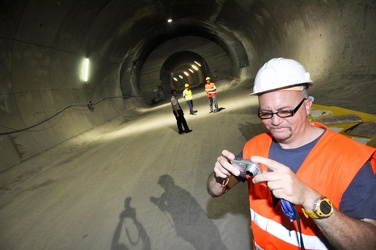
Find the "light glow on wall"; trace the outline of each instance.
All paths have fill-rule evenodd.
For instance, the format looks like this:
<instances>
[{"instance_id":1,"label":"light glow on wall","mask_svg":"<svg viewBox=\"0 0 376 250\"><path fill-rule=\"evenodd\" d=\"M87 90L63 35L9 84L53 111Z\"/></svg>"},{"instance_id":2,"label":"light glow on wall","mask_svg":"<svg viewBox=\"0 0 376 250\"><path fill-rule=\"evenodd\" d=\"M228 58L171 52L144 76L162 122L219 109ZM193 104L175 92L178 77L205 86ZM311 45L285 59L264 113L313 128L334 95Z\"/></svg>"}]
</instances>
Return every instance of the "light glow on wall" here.
<instances>
[{"instance_id":1,"label":"light glow on wall","mask_svg":"<svg viewBox=\"0 0 376 250\"><path fill-rule=\"evenodd\" d=\"M87 58L86 57L84 61L83 74L83 78L84 82L87 82L88 81L89 69L89 59Z\"/></svg>"}]
</instances>

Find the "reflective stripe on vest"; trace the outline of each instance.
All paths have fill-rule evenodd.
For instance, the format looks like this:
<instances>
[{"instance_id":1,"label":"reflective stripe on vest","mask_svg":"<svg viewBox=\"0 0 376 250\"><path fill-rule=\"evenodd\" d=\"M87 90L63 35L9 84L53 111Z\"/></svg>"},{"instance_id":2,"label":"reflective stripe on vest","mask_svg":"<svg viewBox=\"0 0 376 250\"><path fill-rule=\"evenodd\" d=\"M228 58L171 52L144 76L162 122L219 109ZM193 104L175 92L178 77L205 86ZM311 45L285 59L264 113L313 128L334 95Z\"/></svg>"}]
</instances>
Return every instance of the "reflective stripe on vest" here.
<instances>
[{"instance_id":1,"label":"reflective stripe on vest","mask_svg":"<svg viewBox=\"0 0 376 250\"><path fill-rule=\"evenodd\" d=\"M185 93L185 99L186 101L193 100L192 91L191 90L187 90L186 88Z\"/></svg>"},{"instance_id":2,"label":"reflective stripe on vest","mask_svg":"<svg viewBox=\"0 0 376 250\"><path fill-rule=\"evenodd\" d=\"M263 230L285 242L296 247L300 247L301 245L299 241L299 233L294 230L289 230L282 225L272 220L262 216L254 211L255 210L250 209L251 215L251 220L258 226ZM302 234L304 245L306 249L327 249L323 242L321 241L319 237L315 236L306 235ZM262 249L255 240L256 249Z\"/></svg>"}]
</instances>

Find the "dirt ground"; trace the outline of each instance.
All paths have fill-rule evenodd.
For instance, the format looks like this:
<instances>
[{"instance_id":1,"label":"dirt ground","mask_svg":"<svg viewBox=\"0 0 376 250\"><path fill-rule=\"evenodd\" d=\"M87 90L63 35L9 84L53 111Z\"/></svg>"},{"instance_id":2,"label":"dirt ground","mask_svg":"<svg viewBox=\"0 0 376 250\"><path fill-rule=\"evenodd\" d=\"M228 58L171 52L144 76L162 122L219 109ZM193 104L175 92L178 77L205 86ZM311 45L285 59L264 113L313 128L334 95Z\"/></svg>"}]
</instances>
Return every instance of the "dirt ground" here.
<instances>
[{"instance_id":1,"label":"dirt ground","mask_svg":"<svg viewBox=\"0 0 376 250\"><path fill-rule=\"evenodd\" d=\"M125 114L95 129L63 143L14 167L0 175L0 249L189 249L249 249L251 240L249 225L249 211L246 184L239 185L227 195L213 200L206 192L206 180L212 170L217 157L225 148L238 153L247 139L263 130L256 115L256 98L248 96L250 89L240 88L228 89L218 92L219 106L223 108L219 113L209 114L208 100L199 86L194 90L194 107L198 111L196 116L191 116L184 101L180 100L187 121L193 133L178 135L176 122L168 103L155 107L150 110L136 110L131 117Z\"/></svg>"},{"instance_id":2,"label":"dirt ground","mask_svg":"<svg viewBox=\"0 0 376 250\"><path fill-rule=\"evenodd\" d=\"M257 98L248 95L252 89L243 86L229 87L219 87L218 100L221 111L214 114L209 114L208 101L201 87L194 88L194 108L198 111L196 116L191 116L185 103L180 99L181 105L185 111L185 117L193 133L179 135L169 102L148 110L135 110L131 114L125 114L95 129L63 143L14 167L0 175L0 249L146 249L251 249L251 232L249 228L249 211L246 184L240 184L224 196L213 199L206 192L206 180L212 170L217 157L224 148L238 154L248 139L265 130L257 117ZM363 111L373 109L367 106Z\"/></svg>"}]
</instances>

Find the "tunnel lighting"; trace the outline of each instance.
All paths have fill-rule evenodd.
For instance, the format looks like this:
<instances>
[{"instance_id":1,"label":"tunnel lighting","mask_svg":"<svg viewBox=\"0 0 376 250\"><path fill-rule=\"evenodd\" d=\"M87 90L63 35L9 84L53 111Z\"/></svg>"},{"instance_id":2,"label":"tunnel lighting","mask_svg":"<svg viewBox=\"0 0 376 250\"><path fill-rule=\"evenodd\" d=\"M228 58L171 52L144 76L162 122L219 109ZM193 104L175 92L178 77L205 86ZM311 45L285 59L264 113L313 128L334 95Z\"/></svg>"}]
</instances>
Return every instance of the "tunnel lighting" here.
<instances>
[{"instance_id":1,"label":"tunnel lighting","mask_svg":"<svg viewBox=\"0 0 376 250\"><path fill-rule=\"evenodd\" d=\"M193 62L198 65L200 68L201 66L201 64L196 61Z\"/></svg>"},{"instance_id":2,"label":"tunnel lighting","mask_svg":"<svg viewBox=\"0 0 376 250\"><path fill-rule=\"evenodd\" d=\"M170 18L166 21L169 23L173 22L172 21L172 19Z\"/></svg>"},{"instance_id":3,"label":"tunnel lighting","mask_svg":"<svg viewBox=\"0 0 376 250\"><path fill-rule=\"evenodd\" d=\"M88 81L89 67L89 59L87 58L85 58L84 62L83 77L84 82L87 82Z\"/></svg>"},{"instance_id":4,"label":"tunnel lighting","mask_svg":"<svg viewBox=\"0 0 376 250\"><path fill-rule=\"evenodd\" d=\"M195 72L191 69L187 69L192 73L193 73Z\"/></svg>"},{"instance_id":5,"label":"tunnel lighting","mask_svg":"<svg viewBox=\"0 0 376 250\"><path fill-rule=\"evenodd\" d=\"M179 75L179 78L183 79L183 76Z\"/></svg>"},{"instance_id":6,"label":"tunnel lighting","mask_svg":"<svg viewBox=\"0 0 376 250\"><path fill-rule=\"evenodd\" d=\"M192 68L197 71L198 71L198 67L194 65L192 65Z\"/></svg>"},{"instance_id":7,"label":"tunnel lighting","mask_svg":"<svg viewBox=\"0 0 376 250\"><path fill-rule=\"evenodd\" d=\"M176 77L172 78L176 81L178 81L178 79Z\"/></svg>"},{"instance_id":8,"label":"tunnel lighting","mask_svg":"<svg viewBox=\"0 0 376 250\"><path fill-rule=\"evenodd\" d=\"M184 74L187 76L189 76L189 73L185 71L184 70Z\"/></svg>"}]
</instances>

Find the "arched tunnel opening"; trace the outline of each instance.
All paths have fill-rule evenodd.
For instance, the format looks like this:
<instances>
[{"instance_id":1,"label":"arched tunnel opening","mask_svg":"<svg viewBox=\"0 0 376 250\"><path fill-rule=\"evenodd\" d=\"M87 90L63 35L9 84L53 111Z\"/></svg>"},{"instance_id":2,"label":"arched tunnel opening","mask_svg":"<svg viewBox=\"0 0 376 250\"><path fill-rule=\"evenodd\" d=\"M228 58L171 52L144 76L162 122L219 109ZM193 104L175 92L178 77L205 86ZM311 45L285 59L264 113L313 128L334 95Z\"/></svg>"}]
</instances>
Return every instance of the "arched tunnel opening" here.
<instances>
[{"instance_id":1,"label":"arched tunnel opening","mask_svg":"<svg viewBox=\"0 0 376 250\"><path fill-rule=\"evenodd\" d=\"M376 50L376 4L374 0L351 1L339 0L314 1L226 0L133 0L59 1L5 0L0 3L0 218L0 249L11 249L153 249L251 249L249 220L248 194L240 187L236 187L234 196L212 200L207 197L205 185L214 163L223 148L238 154L247 140L266 130L257 116L258 98L250 95L258 69L269 59L279 57L292 58L303 64L313 79L313 86L309 90L315 105L355 111L359 114L376 115ZM192 132L178 137L175 118L170 105L171 89L179 90L177 97L183 109L189 110L182 93L187 82L192 88L193 102L198 115L185 115ZM223 110L217 114L209 114L209 102L203 86L208 75L217 83L219 104ZM176 205L168 213L161 207L169 202ZM161 202L162 197L176 198Z\"/></svg>"},{"instance_id":2,"label":"arched tunnel opening","mask_svg":"<svg viewBox=\"0 0 376 250\"><path fill-rule=\"evenodd\" d=\"M161 69L161 81L168 83L169 88L180 90L184 90L184 84L187 83L191 86L197 86L201 84L205 83L205 77L210 70L205 61L201 56L195 53L187 51L182 51L176 53L172 55L166 60Z\"/></svg>"}]
</instances>

